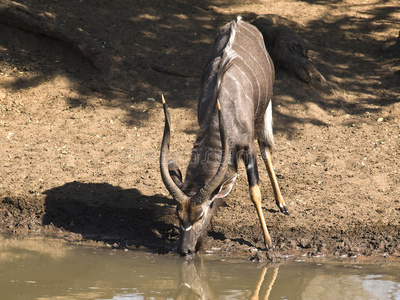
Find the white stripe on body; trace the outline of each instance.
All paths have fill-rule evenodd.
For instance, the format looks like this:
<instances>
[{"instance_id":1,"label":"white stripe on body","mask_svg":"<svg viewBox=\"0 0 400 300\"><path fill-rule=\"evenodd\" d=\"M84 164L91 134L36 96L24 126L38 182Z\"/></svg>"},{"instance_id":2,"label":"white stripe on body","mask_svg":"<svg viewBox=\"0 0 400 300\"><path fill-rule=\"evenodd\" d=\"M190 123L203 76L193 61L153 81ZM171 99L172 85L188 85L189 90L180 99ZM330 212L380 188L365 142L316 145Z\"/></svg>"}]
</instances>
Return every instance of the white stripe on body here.
<instances>
[{"instance_id":1,"label":"white stripe on body","mask_svg":"<svg viewBox=\"0 0 400 300\"><path fill-rule=\"evenodd\" d=\"M248 94L245 91L245 90L239 80L235 77L236 75L231 73L227 73L227 76L232 79L239 84L241 89L243 90L245 94L247 99L252 103L252 97L250 98ZM251 81L246 74L240 67L239 65L235 65L235 69L236 67L240 72L247 80L250 84L253 92L254 94L254 89L253 85Z\"/></svg>"},{"instance_id":2,"label":"white stripe on body","mask_svg":"<svg viewBox=\"0 0 400 300\"><path fill-rule=\"evenodd\" d=\"M259 35L258 37L253 31L249 30L246 26L242 26L242 28L243 28L247 31L254 36L258 43L261 48L261 49L265 49L265 56L268 63L270 70L271 68L271 64L269 58L268 60L267 52L265 48L264 40L261 35L261 40ZM247 37L246 34L245 36Z\"/></svg>"},{"instance_id":3,"label":"white stripe on body","mask_svg":"<svg viewBox=\"0 0 400 300\"><path fill-rule=\"evenodd\" d=\"M254 75L255 80L256 78L258 89L258 99L257 106L255 110L255 115L257 115L261 101L261 86L256 71L252 69L243 57L236 52L237 57L240 58L243 63L251 70ZM244 30L251 34L257 41L258 45L260 49L264 50L264 56L267 61L269 68L271 68L270 62L268 58L267 53L264 49L265 49L263 39L260 39L260 36L257 36L254 32L250 30L245 26L241 26L240 28L244 28ZM251 58L254 63L258 65L260 64L260 60L259 62L248 49L244 48L241 44L237 43L234 45L236 46ZM265 68L264 68L260 66L261 71L263 74L263 79L265 83L265 85L268 81L268 75L266 72ZM243 33L242 32L242 36L246 39L250 41L250 44L254 42L254 39L250 38L250 37ZM253 90L254 92L254 88L253 86Z\"/></svg>"},{"instance_id":4,"label":"white stripe on body","mask_svg":"<svg viewBox=\"0 0 400 300\"><path fill-rule=\"evenodd\" d=\"M238 59L240 59L244 64L254 75L254 77L257 83L258 91L258 101L262 100L261 99L261 87L257 77L257 75L256 73L242 56L236 53ZM248 52L246 53L250 55L250 57L252 57L254 61L254 62L258 63L257 62L252 55ZM238 67L241 71L244 75L245 74L240 68L240 67ZM244 48L240 45L236 45L239 46L240 48ZM253 95L254 93L254 88L252 84L253 90ZM245 75L246 77L247 79L247 75ZM245 48L244 50L246 50ZM240 64L238 65L240 66Z\"/></svg>"}]
</instances>

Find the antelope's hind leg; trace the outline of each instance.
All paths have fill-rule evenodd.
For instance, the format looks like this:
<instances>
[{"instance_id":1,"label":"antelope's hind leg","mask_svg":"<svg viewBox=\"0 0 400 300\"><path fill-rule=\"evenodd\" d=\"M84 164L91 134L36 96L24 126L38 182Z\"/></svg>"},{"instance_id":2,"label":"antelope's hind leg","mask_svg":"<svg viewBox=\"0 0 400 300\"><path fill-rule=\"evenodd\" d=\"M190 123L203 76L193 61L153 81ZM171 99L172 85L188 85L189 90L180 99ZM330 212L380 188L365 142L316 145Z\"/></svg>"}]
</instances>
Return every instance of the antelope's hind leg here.
<instances>
[{"instance_id":1,"label":"antelope's hind leg","mask_svg":"<svg viewBox=\"0 0 400 300\"><path fill-rule=\"evenodd\" d=\"M262 131L257 134L257 138L262 157L266 167L273 190L276 203L282 213L289 216L289 212L285 202L284 202L279 186L278 182L272 163L272 150L270 150L274 148L274 140L272 126L272 101L270 101L266 110L264 118L264 122L263 126Z\"/></svg>"},{"instance_id":2,"label":"antelope's hind leg","mask_svg":"<svg viewBox=\"0 0 400 300\"><path fill-rule=\"evenodd\" d=\"M283 199L278 182L272 163L272 159L271 155L272 153L271 148L264 143L259 141L259 144L262 157L266 167L273 190L276 203L282 213L289 216L289 212L285 202Z\"/></svg>"},{"instance_id":3,"label":"antelope's hind leg","mask_svg":"<svg viewBox=\"0 0 400 300\"><path fill-rule=\"evenodd\" d=\"M259 185L259 178L256 158L252 152L244 160L246 168L247 175L249 186L250 196L252 201L256 208L257 212L261 225L263 231L266 248L270 249L273 247L271 238L268 231L265 220L262 210L261 201L262 200L261 193Z\"/></svg>"}]
</instances>

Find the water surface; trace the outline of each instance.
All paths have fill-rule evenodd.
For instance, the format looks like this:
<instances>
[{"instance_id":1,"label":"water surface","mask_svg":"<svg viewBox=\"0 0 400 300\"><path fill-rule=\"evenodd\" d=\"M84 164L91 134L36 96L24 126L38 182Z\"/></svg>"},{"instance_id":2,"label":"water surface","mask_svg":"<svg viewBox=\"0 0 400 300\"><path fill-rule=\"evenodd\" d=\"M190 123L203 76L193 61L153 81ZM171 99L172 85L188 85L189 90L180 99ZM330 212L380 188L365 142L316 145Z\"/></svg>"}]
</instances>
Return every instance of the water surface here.
<instances>
[{"instance_id":1,"label":"water surface","mask_svg":"<svg viewBox=\"0 0 400 300\"><path fill-rule=\"evenodd\" d=\"M216 255L197 255L190 259L186 259L174 254L159 255L136 251L127 251L81 246L73 246L63 241L39 238L27 238L21 239L0 237L0 299L269 299L400 299L400 264L376 263L360 263L353 261L347 261L342 263L293 261L279 265L261 265L242 258L229 258Z\"/></svg>"}]
</instances>

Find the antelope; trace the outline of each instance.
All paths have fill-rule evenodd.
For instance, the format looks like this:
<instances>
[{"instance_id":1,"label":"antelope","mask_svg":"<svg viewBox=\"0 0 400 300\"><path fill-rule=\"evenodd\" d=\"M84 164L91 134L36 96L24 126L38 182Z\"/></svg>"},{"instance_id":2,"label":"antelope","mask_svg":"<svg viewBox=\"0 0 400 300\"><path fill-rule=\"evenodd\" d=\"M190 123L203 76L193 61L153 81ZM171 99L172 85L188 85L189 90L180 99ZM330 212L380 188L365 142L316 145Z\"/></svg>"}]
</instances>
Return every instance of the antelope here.
<instances>
[{"instance_id":1,"label":"antelope","mask_svg":"<svg viewBox=\"0 0 400 300\"><path fill-rule=\"evenodd\" d=\"M239 18L225 25L215 39L211 54L202 73L200 98L198 104L198 119L199 127L184 181L182 181L182 174L174 161L168 161L168 156L170 141L171 120L167 104L162 94L162 100L165 118L164 131L160 154L160 165L162 180L170 194L177 202L177 214L180 225L180 233L178 251L183 256L197 251L199 238L204 234L216 209L215 200L224 198L230 193L238 175L238 163L243 160L246 170L251 200L255 206L262 227L266 249L274 248L267 228L261 205L262 198L259 185L255 139L257 140L273 189L276 203L282 213L288 214L288 209L283 199L273 167L271 155L274 148L274 141L272 129L272 88L275 76L273 63L265 47L262 35L257 28Z\"/></svg>"}]
</instances>

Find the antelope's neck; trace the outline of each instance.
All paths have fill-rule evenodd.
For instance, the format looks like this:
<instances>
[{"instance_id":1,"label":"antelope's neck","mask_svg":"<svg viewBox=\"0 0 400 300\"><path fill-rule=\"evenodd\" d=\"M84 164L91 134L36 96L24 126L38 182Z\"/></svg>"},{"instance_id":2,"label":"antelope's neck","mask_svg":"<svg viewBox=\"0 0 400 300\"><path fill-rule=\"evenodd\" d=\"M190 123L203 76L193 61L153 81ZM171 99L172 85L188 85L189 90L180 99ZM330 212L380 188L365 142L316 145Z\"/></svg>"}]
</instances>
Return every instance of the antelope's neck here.
<instances>
[{"instance_id":1,"label":"antelope's neck","mask_svg":"<svg viewBox=\"0 0 400 300\"><path fill-rule=\"evenodd\" d=\"M222 159L222 148L218 125L214 122L210 122L208 126L201 128L198 133L196 141L192 150L191 159L186 174L186 178L184 182L183 191L188 195L192 194L196 192L210 181L216 174Z\"/></svg>"}]
</instances>

